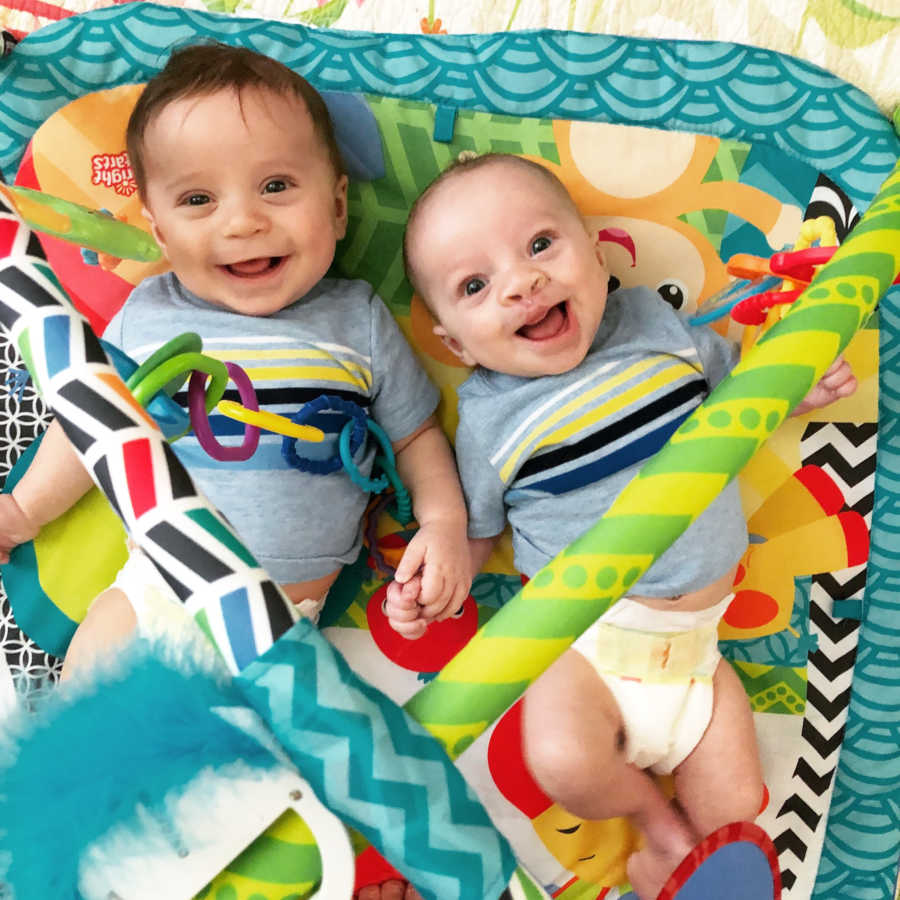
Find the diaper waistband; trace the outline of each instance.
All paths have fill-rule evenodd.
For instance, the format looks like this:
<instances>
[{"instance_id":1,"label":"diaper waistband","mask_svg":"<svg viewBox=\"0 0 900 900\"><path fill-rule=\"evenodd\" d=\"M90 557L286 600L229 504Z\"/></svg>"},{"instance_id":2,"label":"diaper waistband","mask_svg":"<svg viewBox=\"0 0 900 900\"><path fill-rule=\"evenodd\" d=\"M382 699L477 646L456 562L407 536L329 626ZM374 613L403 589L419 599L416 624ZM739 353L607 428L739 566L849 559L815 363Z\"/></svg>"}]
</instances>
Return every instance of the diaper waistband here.
<instances>
[{"instance_id":1,"label":"diaper waistband","mask_svg":"<svg viewBox=\"0 0 900 900\"><path fill-rule=\"evenodd\" d=\"M622 677L661 682L711 680L719 658L717 643L717 623L708 623L690 631L671 633L648 632L624 628L599 622L591 630L588 645L593 654L592 660L598 671Z\"/></svg>"}]
</instances>

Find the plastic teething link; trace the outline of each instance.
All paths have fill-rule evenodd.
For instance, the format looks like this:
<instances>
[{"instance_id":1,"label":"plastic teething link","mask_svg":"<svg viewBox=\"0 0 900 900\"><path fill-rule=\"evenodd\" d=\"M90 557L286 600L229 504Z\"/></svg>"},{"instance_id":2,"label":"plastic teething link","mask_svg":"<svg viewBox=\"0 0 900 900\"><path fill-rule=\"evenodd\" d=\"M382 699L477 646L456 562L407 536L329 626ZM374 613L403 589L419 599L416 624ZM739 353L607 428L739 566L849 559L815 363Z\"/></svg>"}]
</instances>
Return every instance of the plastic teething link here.
<instances>
[{"instance_id":1,"label":"plastic teething link","mask_svg":"<svg viewBox=\"0 0 900 900\"><path fill-rule=\"evenodd\" d=\"M343 427L352 424L352 428L349 452L351 456L356 453L365 439L367 413L357 404L333 395L322 394L307 403L290 418L295 424L304 425L318 412L329 411L346 414L350 421ZM282 455L289 465L301 471L316 474L328 474L340 470L343 464L339 454L326 459L311 459L299 456L296 451L294 438L285 436L282 442Z\"/></svg>"},{"instance_id":2,"label":"plastic teething link","mask_svg":"<svg viewBox=\"0 0 900 900\"><path fill-rule=\"evenodd\" d=\"M223 415L245 424L250 424L266 431L296 439L314 443L324 441L324 433L321 429L307 425L298 425L286 417L269 411L251 410L234 401L226 400L220 400L216 408Z\"/></svg>"},{"instance_id":3,"label":"plastic teething link","mask_svg":"<svg viewBox=\"0 0 900 900\"><path fill-rule=\"evenodd\" d=\"M395 490L394 497L394 504L392 508L391 514L395 520L405 525L410 523L413 519L411 498L407 490L400 479L394 467L384 469Z\"/></svg>"},{"instance_id":4,"label":"plastic teething link","mask_svg":"<svg viewBox=\"0 0 900 900\"><path fill-rule=\"evenodd\" d=\"M350 479L363 490L370 493L380 493L386 489L389 483L394 487L395 493L394 509L392 515L399 522L406 524L412 519L411 499L396 470L395 457L389 438L382 428L371 419L367 419L366 425L379 442L383 453L376 455L375 462L382 470L383 474L374 479L367 479L360 473L349 452L349 436L348 431L349 421L342 430L339 442L341 459Z\"/></svg>"},{"instance_id":5,"label":"plastic teething link","mask_svg":"<svg viewBox=\"0 0 900 900\"><path fill-rule=\"evenodd\" d=\"M382 493L392 484L395 492L394 506L392 514L396 520L405 524L412 520L411 499L396 470L395 457L389 437L379 425L371 419L358 404L332 395L321 395L305 405L290 420L297 424L305 424L316 412L331 411L347 414L348 420L341 429L338 440L338 455L324 460L316 460L300 457L295 450L295 438L285 437L282 444L282 454L288 463L299 470L316 474L325 474L336 471L343 467L351 481L366 493ZM367 432L371 432L379 443L382 452L377 454L374 462L384 473L375 478L368 478L361 473L353 458L365 439Z\"/></svg>"},{"instance_id":6,"label":"plastic teething link","mask_svg":"<svg viewBox=\"0 0 900 900\"><path fill-rule=\"evenodd\" d=\"M162 390L171 382L185 373L198 372L211 377L211 382L204 396L205 412L211 410L222 397L228 381L228 371L225 364L201 353L184 353L167 360L157 367L131 389L136 399L143 405L148 404L157 393ZM201 390L205 380L200 379Z\"/></svg>"},{"instance_id":7,"label":"plastic teething link","mask_svg":"<svg viewBox=\"0 0 900 900\"><path fill-rule=\"evenodd\" d=\"M166 440L170 442L176 441L190 430L190 421L187 411L183 409L164 391L157 391L152 396L146 408L162 431ZM123 382L139 368L134 360L120 349L111 343L101 339L99 344L112 362Z\"/></svg>"},{"instance_id":8,"label":"plastic teething link","mask_svg":"<svg viewBox=\"0 0 900 900\"><path fill-rule=\"evenodd\" d=\"M128 388L133 391L138 384L160 365L176 356L186 353L198 353L202 351L202 339L198 334L191 332L184 332L167 342L151 354L125 381ZM174 394L190 374L190 369L181 373L184 377L179 381L167 386L167 393Z\"/></svg>"},{"instance_id":9,"label":"plastic teething link","mask_svg":"<svg viewBox=\"0 0 900 900\"><path fill-rule=\"evenodd\" d=\"M741 279L734 281L705 300L694 315L688 318L688 324L692 326L704 325L728 315L734 307L744 299L760 291L775 287L781 280L773 276L763 276L751 281Z\"/></svg>"},{"instance_id":10,"label":"plastic teething link","mask_svg":"<svg viewBox=\"0 0 900 900\"><path fill-rule=\"evenodd\" d=\"M770 269L775 274L782 275L799 282L809 283L815 275L816 267L828 262L835 252L835 246L818 246L773 254L770 260Z\"/></svg>"},{"instance_id":11,"label":"plastic teething link","mask_svg":"<svg viewBox=\"0 0 900 900\"><path fill-rule=\"evenodd\" d=\"M373 432L378 440L384 452L376 456L376 464L380 465L385 475L395 490L395 501L392 515L399 523L408 524L412 519L411 499L409 493L400 479L396 467L395 455L389 438L382 428L374 421L370 419L366 422L369 430Z\"/></svg>"},{"instance_id":12,"label":"plastic teething link","mask_svg":"<svg viewBox=\"0 0 900 900\"><path fill-rule=\"evenodd\" d=\"M244 431L244 438L240 446L224 446L213 435L204 401L204 390L205 374L203 370L197 370L191 376L188 392L189 409L193 429L200 445L212 458L221 461L242 461L250 458L258 447L260 432L259 428L246 424ZM241 402L248 409L255 411L259 409L256 395L249 378L242 368L234 363L229 362L224 364L228 374L237 386Z\"/></svg>"},{"instance_id":13,"label":"plastic teething link","mask_svg":"<svg viewBox=\"0 0 900 900\"><path fill-rule=\"evenodd\" d=\"M339 453L341 462L352 482L362 489L365 493L380 493L385 490L388 485L388 479L383 475L373 479L364 477L353 460L350 446L351 430L355 424L352 419L344 425L339 437ZM371 429L373 424L370 420L366 422L367 428Z\"/></svg>"},{"instance_id":14,"label":"plastic teething link","mask_svg":"<svg viewBox=\"0 0 900 900\"><path fill-rule=\"evenodd\" d=\"M737 322L744 325L760 325L765 321L768 310L777 305L792 303L800 296L801 290L792 290L790 291L769 291L746 298L735 305L731 312L731 317Z\"/></svg>"}]
</instances>

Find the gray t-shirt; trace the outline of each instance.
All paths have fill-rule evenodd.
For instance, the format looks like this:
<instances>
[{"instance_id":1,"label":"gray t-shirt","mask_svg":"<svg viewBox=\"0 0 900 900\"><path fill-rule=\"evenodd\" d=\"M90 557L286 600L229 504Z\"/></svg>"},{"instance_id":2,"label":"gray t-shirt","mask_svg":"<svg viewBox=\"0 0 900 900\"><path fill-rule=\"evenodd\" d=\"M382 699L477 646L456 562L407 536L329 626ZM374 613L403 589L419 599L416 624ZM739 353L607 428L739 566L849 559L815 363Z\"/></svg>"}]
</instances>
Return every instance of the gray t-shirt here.
<instances>
[{"instance_id":1,"label":"gray t-shirt","mask_svg":"<svg viewBox=\"0 0 900 900\"><path fill-rule=\"evenodd\" d=\"M469 513L469 537L478 538L499 535L508 520L512 528L516 568L530 577L602 517L626 484L737 362L737 348L708 328L688 326L656 293L642 287L612 293L590 352L578 368L558 375L527 379L478 368L459 389L459 425L456 437L456 452ZM749 541L737 484L733 480L710 506L630 590L635 595L667 597L701 588L725 574L741 557Z\"/></svg>"},{"instance_id":2,"label":"gray t-shirt","mask_svg":"<svg viewBox=\"0 0 900 900\"><path fill-rule=\"evenodd\" d=\"M190 330L202 336L204 353L239 365L250 375L261 409L291 418L304 404L324 393L357 402L384 430L393 442L409 435L435 410L439 396L386 307L367 282L325 278L296 303L268 317L247 316L207 303L185 289L171 273L149 278L136 287L104 332L104 339L121 348L139 363L168 340ZM262 431L258 450L245 462L217 462L202 449L192 433L178 440L173 447L198 487L230 521L262 566L279 582L288 583L320 577L357 558L362 538L362 517L369 497L341 470L324 475L301 472L282 458L282 436ZM327 458L337 453L337 440L343 418L320 412L311 423L327 432L323 444L297 442L297 454L306 458ZM244 425L215 412L209 416L213 432L223 444L239 444ZM371 438L354 458L364 476L371 474L376 446ZM232 383L225 398L240 400ZM186 388L175 397L186 406Z\"/></svg>"}]
</instances>

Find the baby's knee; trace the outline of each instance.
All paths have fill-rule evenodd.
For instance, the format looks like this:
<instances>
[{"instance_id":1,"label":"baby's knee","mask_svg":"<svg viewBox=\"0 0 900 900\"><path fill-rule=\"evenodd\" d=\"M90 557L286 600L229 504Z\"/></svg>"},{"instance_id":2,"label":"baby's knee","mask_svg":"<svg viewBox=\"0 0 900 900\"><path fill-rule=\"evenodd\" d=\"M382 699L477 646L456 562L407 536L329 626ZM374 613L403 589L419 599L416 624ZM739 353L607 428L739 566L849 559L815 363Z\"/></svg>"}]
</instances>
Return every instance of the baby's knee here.
<instances>
[{"instance_id":1,"label":"baby's knee","mask_svg":"<svg viewBox=\"0 0 900 900\"><path fill-rule=\"evenodd\" d=\"M550 797L565 807L572 808L574 800L602 789L625 765L625 730L620 720L603 717L602 721L595 721L589 728L564 731L545 729L533 731L524 746L525 760L536 780Z\"/></svg>"},{"instance_id":2,"label":"baby's knee","mask_svg":"<svg viewBox=\"0 0 900 900\"><path fill-rule=\"evenodd\" d=\"M133 609L124 592L116 588L111 588L99 595L91 605L83 621L78 627L67 650L61 675L62 680L67 680L75 671L85 669L93 665L99 657L115 651L134 633L137 623Z\"/></svg>"},{"instance_id":3,"label":"baby's knee","mask_svg":"<svg viewBox=\"0 0 900 900\"><path fill-rule=\"evenodd\" d=\"M554 800L566 806L566 798L600 790L625 767L625 733L621 713L612 695L591 665L580 653L570 652L563 655L527 692L524 699L522 729L525 760L539 784Z\"/></svg>"},{"instance_id":4,"label":"baby's knee","mask_svg":"<svg viewBox=\"0 0 900 900\"><path fill-rule=\"evenodd\" d=\"M88 632L98 640L104 643L120 640L131 635L137 624L137 619L132 605L123 590L113 587L103 592L93 601L79 630Z\"/></svg>"}]
</instances>

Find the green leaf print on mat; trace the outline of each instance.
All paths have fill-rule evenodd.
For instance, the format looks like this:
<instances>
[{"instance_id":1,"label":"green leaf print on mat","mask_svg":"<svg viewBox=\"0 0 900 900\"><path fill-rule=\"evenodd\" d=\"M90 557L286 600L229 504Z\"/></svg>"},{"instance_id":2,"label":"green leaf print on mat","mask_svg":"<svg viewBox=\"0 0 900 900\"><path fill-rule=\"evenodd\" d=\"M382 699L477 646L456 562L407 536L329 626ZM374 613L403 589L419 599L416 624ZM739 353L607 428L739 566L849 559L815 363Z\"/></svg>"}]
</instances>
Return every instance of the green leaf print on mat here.
<instances>
[{"instance_id":1,"label":"green leaf print on mat","mask_svg":"<svg viewBox=\"0 0 900 900\"><path fill-rule=\"evenodd\" d=\"M900 29L900 16L884 15L855 0L811 0L802 21L800 31L804 29L809 17L814 18L828 39L834 44L849 49L854 49L870 45L895 29Z\"/></svg>"}]
</instances>

